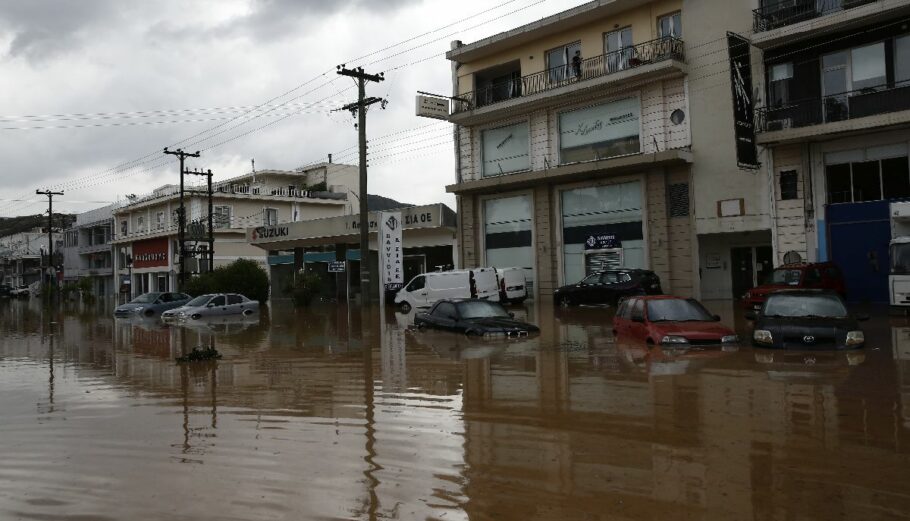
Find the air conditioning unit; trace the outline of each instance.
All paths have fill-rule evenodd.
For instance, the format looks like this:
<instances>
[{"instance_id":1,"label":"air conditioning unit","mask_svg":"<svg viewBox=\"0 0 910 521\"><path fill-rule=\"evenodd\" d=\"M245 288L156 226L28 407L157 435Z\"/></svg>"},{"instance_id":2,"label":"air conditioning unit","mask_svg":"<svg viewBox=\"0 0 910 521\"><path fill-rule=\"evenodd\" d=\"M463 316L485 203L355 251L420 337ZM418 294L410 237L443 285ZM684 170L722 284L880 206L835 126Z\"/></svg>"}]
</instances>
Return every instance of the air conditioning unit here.
<instances>
[{"instance_id":1,"label":"air conditioning unit","mask_svg":"<svg viewBox=\"0 0 910 521\"><path fill-rule=\"evenodd\" d=\"M784 119L769 120L766 124L766 130L771 131L782 130L791 128L791 118L782 118Z\"/></svg>"}]
</instances>

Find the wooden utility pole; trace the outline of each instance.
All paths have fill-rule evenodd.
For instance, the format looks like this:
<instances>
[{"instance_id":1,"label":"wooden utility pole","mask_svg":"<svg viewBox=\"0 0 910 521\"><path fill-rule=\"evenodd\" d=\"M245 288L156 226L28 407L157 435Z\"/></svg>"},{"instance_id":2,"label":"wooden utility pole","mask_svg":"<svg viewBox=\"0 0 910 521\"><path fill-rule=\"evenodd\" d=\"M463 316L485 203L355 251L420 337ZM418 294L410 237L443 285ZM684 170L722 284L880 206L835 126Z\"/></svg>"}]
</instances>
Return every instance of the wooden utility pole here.
<instances>
[{"instance_id":1,"label":"wooden utility pole","mask_svg":"<svg viewBox=\"0 0 910 521\"><path fill-rule=\"evenodd\" d=\"M359 218L360 244L360 254L361 304L365 307L369 304L371 285L369 265L369 227L367 185L367 155L366 132L366 115L367 107L376 103L381 103L381 107L385 108L387 100L374 97L366 97L365 88L367 81L378 82L384 81L384 73L376 74L368 74L360 67L353 69L348 69L343 65L339 65L337 72L340 75L348 76L356 79L358 84L358 100L340 108L357 114L358 118L357 126L359 135L359 200L360 214Z\"/></svg>"},{"instance_id":2,"label":"wooden utility pole","mask_svg":"<svg viewBox=\"0 0 910 521\"><path fill-rule=\"evenodd\" d=\"M183 290L186 282L185 261L185 233L186 223L184 199L184 165L186 157L200 157L200 152L190 153L184 152L181 148L170 152L166 146L163 154L178 156L179 160L180 180L180 204L178 212L178 245L179 249L178 256L180 261L179 276L179 286L178 290Z\"/></svg>"},{"instance_id":3,"label":"wooden utility pole","mask_svg":"<svg viewBox=\"0 0 910 521\"><path fill-rule=\"evenodd\" d=\"M36 195L46 195L48 198L48 256L47 268L54 268L53 259L53 210L52 203L54 195L64 195L64 192L54 192L49 190L41 191L36 189ZM48 288L56 288L56 269L51 269L48 275Z\"/></svg>"},{"instance_id":4,"label":"wooden utility pole","mask_svg":"<svg viewBox=\"0 0 910 521\"><path fill-rule=\"evenodd\" d=\"M206 259L208 266L208 272L214 271L214 243L213 220L213 194L212 177L213 175L211 170L201 171L193 169L193 171L185 170L183 175L190 175L203 176L207 178L207 189L205 193L208 205L207 228L206 240L208 244L208 248L206 252ZM193 227L192 239L197 242L199 238L198 227L202 223L196 223ZM188 254L187 257L194 257L196 253L195 250L192 255ZM181 246L181 251L186 251L185 247ZM199 194L199 191L193 191L194 194Z\"/></svg>"}]
</instances>

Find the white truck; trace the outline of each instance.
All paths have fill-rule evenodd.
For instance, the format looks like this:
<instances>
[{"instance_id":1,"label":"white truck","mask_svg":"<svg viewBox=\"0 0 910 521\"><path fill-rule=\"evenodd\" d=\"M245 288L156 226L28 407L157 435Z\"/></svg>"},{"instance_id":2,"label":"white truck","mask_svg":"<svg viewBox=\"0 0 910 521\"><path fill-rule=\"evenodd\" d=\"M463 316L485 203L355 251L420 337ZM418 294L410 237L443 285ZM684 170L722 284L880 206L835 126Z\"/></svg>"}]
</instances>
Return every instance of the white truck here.
<instances>
[{"instance_id":1,"label":"white truck","mask_svg":"<svg viewBox=\"0 0 910 521\"><path fill-rule=\"evenodd\" d=\"M890 210L891 239L889 245L889 298L892 311L904 313L910 312L910 202L891 202Z\"/></svg>"}]
</instances>

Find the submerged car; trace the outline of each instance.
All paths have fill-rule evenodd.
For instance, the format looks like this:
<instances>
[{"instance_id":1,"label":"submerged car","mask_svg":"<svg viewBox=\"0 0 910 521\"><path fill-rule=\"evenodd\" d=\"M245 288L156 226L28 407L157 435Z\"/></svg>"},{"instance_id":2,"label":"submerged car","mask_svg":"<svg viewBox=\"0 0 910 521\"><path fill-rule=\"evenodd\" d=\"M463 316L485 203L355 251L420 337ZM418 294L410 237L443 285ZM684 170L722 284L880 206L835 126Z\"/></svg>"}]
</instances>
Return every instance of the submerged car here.
<instances>
[{"instance_id":1,"label":"submerged car","mask_svg":"<svg viewBox=\"0 0 910 521\"><path fill-rule=\"evenodd\" d=\"M615 306L624 297L635 295L658 295L663 293L661 287L659 278L653 271L637 269L613 269L601 271L590 275L577 283L560 287L554 291L554 302L563 307L584 304L606 304Z\"/></svg>"},{"instance_id":2,"label":"submerged car","mask_svg":"<svg viewBox=\"0 0 910 521\"><path fill-rule=\"evenodd\" d=\"M710 313L701 303L694 299L671 296L643 296L628 298L622 301L613 320L613 331L615 335L648 344L685 347L690 346L735 344L740 341L734 331L720 323L718 316Z\"/></svg>"},{"instance_id":3,"label":"submerged car","mask_svg":"<svg viewBox=\"0 0 910 521\"><path fill-rule=\"evenodd\" d=\"M429 328L459 332L472 336L516 338L539 332L539 328L535 325L517 320L500 303L477 299L445 299L436 303L429 312L419 313L415 316L414 323L417 328Z\"/></svg>"},{"instance_id":4,"label":"submerged car","mask_svg":"<svg viewBox=\"0 0 910 521\"><path fill-rule=\"evenodd\" d=\"M863 347L865 342L863 331L859 327L858 321L867 320L867 316L851 316L842 298L836 292L821 290L783 290L769 295L758 314L748 311L745 318L754 320L753 343L756 347L784 349L809 350L822 349L854 349Z\"/></svg>"},{"instance_id":5,"label":"submerged car","mask_svg":"<svg viewBox=\"0 0 910 521\"><path fill-rule=\"evenodd\" d=\"M182 293L158 292L151 292L140 295L129 302L129 303L118 306L114 311L114 317L126 317L138 315L149 316L182 306L189 301L191 297Z\"/></svg>"},{"instance_id":6,"label":"submerged car","mask_svg":"<svg viewBox=\"0 0 910 521\"><path fill-rule=\"evenodd\" d=\"M742 298L742 304L745 309L758 311L769 294L784 289L825 289L833 291L843 296L847 293L843 275L837 265L831 262L822 263L802 263L786 264L774 269L763 284L747 291Z\"/></svg>"},{"instance_id":7,"label":"submerged car","mask_svg":"<svg viewBox=\"0 0 910 521\"><path fill-rule=\"evenodd\" d=\"M191 319L195 320L204 317L235 314L250 315L259 311L259 302L238 294L220 294L207 294L196 297L180 307L172 309L162 314L162 320L180 320Z\"/></svg>"}]
</instances>

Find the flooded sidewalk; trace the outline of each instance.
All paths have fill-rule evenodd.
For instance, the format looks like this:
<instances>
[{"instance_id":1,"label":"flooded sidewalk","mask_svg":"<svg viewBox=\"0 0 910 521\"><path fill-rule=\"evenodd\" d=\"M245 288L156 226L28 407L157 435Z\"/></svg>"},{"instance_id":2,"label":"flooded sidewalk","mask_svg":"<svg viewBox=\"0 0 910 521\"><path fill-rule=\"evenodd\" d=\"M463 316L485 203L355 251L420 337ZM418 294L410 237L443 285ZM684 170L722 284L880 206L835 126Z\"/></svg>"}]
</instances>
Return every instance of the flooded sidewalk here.
<instances>
[{"instance_id":1,"label":"flooded sidewalk","mask_svg":"<svg viewBox=\"0 0 910 521\"><path fill-rule=\"evenodd\" d=\"M47 310L34 300L0 302L0 520L227 520L374 519L569 520L910 519L910 322L877 314L866 325L867 348L852 352L777 352L741 345L738 349L664 350L615 340L609 309L555 309L544 304L511 309L542 328L539 337L484 342L453 333L409 330L414 315L325 304L301 311L279 304L255 317L219 318L170 327L150 319L115 320L104 306ZM748 340L748 326L730 302L706 304ZM179 364L174 359L197 346L213 346L223 355L220 360Z\"/></svg>"}]
</instances>

